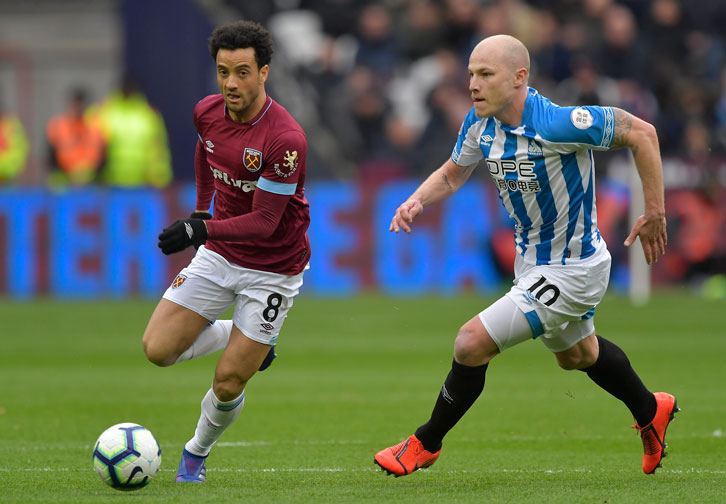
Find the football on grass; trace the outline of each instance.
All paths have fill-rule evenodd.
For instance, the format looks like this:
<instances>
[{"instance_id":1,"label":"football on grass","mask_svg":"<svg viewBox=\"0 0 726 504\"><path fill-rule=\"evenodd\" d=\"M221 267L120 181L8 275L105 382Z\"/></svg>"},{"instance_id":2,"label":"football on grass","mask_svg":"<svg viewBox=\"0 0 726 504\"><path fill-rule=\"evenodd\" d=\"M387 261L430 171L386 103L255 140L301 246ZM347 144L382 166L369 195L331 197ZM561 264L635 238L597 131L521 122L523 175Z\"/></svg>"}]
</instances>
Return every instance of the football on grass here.
<instances>
[{"instance_id":1,"label":"football on grass","mask_svg":"<svg viewBox=\"0 0 726 504\"><path fill-rule=\"evenodd\" d=\"M146 486L158 472L161 464L161 449L153 434L143 426L128 422L114 425L103 432L96 441L93 452L93 465L96 472L104 483L118 490L134 490Z\"/></svg>"}]
</instances>

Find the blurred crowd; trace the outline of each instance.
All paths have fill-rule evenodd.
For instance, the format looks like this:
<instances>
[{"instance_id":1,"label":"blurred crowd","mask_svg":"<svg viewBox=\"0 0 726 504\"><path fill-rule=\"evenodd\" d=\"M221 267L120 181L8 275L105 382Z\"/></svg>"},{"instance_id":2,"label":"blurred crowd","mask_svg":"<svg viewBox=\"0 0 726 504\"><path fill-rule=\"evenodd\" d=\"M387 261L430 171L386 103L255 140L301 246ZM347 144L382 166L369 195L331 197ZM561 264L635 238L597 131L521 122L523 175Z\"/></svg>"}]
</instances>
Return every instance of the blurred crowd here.
<instances>
[{"instance_id":1,"label":"blurred crowd","mask_svg":"<svg viewBox=\"0 0 726 504\"><path fill-rule=\"evenodd\" d=\"M468 90L467 58L475 43L489 35L508 32L526 43L532 56L531 85L560 105L594 104L619 106L653 123L658 129L663 156L674 156L706 173L726 151L726 2L715 0L688 2L684 0L338 0L226 0L242 16L264 23L272 30L278 49L273 65L283 59L286 69L271 71L271 91L276 99L288 107L308 131L314 165L321 168L323 176L348 177L372 171L389 175L406 174L418 176L437 168L450 153L460 124L471 105ZM726 186L726 170L719 181Z\"/></svg>"},{"instance_id":2,"label":"blurred crowd","mask_svg":"<svg viewBox=\"0 0 726 504\"><path fill-rule=\"evenodd\" d=\"M272 96L289 109L307 131L310 147L308 164L310 178L336 178L420 176L438 167L449 156L461 122L471 105L468 89L467 55L476 43L488 35L508 32L527 44L532 57L531 85L560 105L591 104L619 106L655 124L666 163L666 181L702 185L714 180L726 188L726 1L718 0L451 0L221 0L234 15L263 23L272 33L277 47L267 88ZM83 89L69 91L68 113L50 120L47 129L49 183L54 184L101 182L119 186L142 185L165 186L171 181L172 171L163 119L146 101L142 93L127 81L119 91L90 107ZM18 178L28 154L28 140L19 121L0 104L0 183ZM610 166L599 162L600 175Z\"/></svg>"},{"instance_id":3,"label":"blurred crowd","mask_svg":"<svg viewBox=\"0 0 726 504\"><path fill-rule=\"evenodd\" d=\"M49 118L45 128L47 149L46 180L49 186L57 188L95 184L126 188L150 186L160 188L166 187L172 180L173 175L166 128L161 114L153 108L130 76L125 76L119 89L100 101L91 103L86 89L81 85L68 91L66 111ZM18 116L0 106L0 183L11 183L20 177L28 162L29 139Z\"/></svg>"}]
</instances>

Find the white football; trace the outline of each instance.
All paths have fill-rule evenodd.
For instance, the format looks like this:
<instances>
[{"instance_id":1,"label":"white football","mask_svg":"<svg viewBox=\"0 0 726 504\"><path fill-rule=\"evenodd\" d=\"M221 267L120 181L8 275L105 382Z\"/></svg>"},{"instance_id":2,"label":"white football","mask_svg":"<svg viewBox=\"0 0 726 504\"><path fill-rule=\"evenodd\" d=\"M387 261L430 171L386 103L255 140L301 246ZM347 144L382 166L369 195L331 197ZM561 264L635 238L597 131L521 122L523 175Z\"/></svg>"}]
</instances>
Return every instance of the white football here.
<instances>
[{"instance_id":1,"label":"white football","mask_svg":"<svg viewBox=\"0 0 726 504\"><path fill-rule=\"evenodd\" d=\"M96 472L104 483L118 490L133 490L141 488L147 485L159 471L161 463L161 449L153 434L143 426L128 422L114 425L103 432L96 441L93 452L93 465Z\"/></svg>"}]
</instances>

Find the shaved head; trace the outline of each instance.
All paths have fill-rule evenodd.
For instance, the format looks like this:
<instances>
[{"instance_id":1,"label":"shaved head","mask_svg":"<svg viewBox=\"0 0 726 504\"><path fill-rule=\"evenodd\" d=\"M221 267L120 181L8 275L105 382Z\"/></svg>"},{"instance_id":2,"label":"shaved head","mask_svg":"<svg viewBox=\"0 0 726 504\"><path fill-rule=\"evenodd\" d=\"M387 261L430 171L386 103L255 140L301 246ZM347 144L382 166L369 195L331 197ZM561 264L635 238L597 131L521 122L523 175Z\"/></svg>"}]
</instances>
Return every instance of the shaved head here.
<instances>
[{"instance_id":1,"label":"shaved head","mask_svg":"<svg viewBox=\"0 0 726 504\"><path fill-rule=\"evenodd\" d=\"M470 89L477 117L488 117L493 116L505 123L515 126L519 124L527 95L530 60L528 51L524 44L516 38L508 35L496 35L485 38L476 45L469 58Z\"/></svg>"},{"instance_id":2,"label":"shaved head","mask_svg":"<svg viewBox=\"0 0 726 504\"><path fill-rule=\"evenodd\" d=\"M472 56L480 52L486 53L491 60L502 64L512 71L525 68L529 74L530 66L530 59L528 50L522 42L513 36L507 35L495 35L486 38L479 42L472 52Z\"/></svg>"}]
</instances>

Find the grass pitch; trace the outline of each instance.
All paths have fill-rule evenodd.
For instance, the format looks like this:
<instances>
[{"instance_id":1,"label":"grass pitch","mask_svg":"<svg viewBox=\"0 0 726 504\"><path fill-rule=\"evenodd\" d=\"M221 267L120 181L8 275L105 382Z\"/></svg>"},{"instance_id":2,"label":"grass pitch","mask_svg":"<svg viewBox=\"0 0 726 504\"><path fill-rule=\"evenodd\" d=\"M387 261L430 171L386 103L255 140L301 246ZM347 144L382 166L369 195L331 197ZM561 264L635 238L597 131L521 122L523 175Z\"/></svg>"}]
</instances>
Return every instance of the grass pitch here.
<instances>
[{"instance_id":1,"label":"grass pitch","mask_svg":"<svg viewBox=\"0 0 726 504\"><path fill-rule=\"evenodd\" d=\"M668 430L669 455L654 476L643 475L640 468L642 449L626 407L594 385L582 372L563 372L540 342L529 342L504 353L490 365L484 394L446 438L440 460L431 468L403 478L387 477L372 464L374 452L402 439L427 419L450 364L457 328L491 301L473 295L451 298L398 299L370 295L336 301L300 297L291 312L279 341L277 361L248 384L246 409L213 450L208 461L208 482L203 485L176 485L173 481L182 446L193 433L202 397L211 383L216 355L164 369L148 364L141 349L141 335L156 301L77 303L50 301L0 303L0 502L313 502L513 502L613 502L724 502L726 498L726 305L683 293L658 293L645 308L633 308L626 299L608 297L597 310L597 331L622 347L649 388L675 393L682 411ZM92 469L91 454L94 441L107 426L124 421L138 422L153 431L163 448L162 470L148 487L126 495L103 485Z\"/></svg>"}]
</instances>

